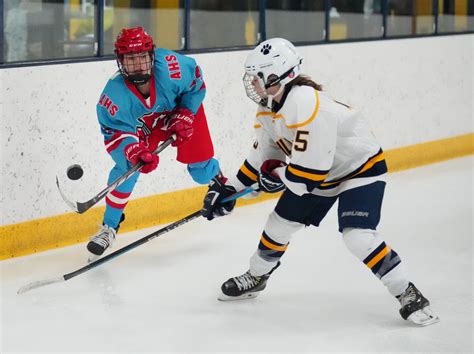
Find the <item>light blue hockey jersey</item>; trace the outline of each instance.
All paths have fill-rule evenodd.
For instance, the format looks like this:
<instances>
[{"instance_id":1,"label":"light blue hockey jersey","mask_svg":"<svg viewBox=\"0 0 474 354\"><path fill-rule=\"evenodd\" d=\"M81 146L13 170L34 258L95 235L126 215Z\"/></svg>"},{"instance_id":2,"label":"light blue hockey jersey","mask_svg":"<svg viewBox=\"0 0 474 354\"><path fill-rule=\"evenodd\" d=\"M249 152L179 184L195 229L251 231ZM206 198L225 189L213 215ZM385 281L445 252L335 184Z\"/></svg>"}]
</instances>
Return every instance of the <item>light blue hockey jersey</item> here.
<instances>
[{"instance_id":1,"label":"light blue hockey jersey","mask_svg":"<svg viewBox=\"0 0 474 354\"><path fill-rule=\"evenodd\" d=\"M119 71L109 80L102 93L96 108L98 117L106 148L116 162L120 164L127 164L123 157L123 148L133 142L146 140L147 136L162 123L163 119L176 107L182 107L190 109L195 115L201 105L205 95L205 86L200 69L194 59L166 49L158 48L155 52L154 66L152 78L150 79L151 87L150 97L145 100L135 87L123 78ZM130 167L123 165L124 169Z\"/></svg>"}]
</instances>

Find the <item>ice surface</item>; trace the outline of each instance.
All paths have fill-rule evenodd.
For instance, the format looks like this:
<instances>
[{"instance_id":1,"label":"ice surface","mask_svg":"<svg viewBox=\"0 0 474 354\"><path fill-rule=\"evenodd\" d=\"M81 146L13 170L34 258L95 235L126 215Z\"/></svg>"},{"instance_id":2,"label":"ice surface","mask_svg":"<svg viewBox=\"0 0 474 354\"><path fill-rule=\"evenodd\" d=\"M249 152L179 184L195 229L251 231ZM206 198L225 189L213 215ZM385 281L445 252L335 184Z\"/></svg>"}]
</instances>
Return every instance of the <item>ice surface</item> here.
<instances>
[{"instance_id":1,"label":"ice surface","mask_svg":"<svg viewBox=\"0 0 474 354\"><path fill-rule=\"evenodd\" d=\"M334 351L357 352L473 352L472 329L473 157L466 157L403 172L389 175L380 229L387 243L399 253L416 285L430 300L441 321L430 327L414 328L398 315L398 304L365 266L347 251L337 231L335 207L330 212L320 228L306 228L294 237L280 267L270 279L266 290L256 299L234 302L218 302L217 297L222 281L247 271L249 258L256 248L266 218L276 200L238 209L230 216L210 222L203 219L195 220L101 266L68 281L43 287L19 296L15 291L29 282L62 275L82 267L87 259L84 244L1 262L1 323L0 352L199 352L321 352ZM122 235L114 246L115 250L160 227Z\"/></svg>"}]
</instances>

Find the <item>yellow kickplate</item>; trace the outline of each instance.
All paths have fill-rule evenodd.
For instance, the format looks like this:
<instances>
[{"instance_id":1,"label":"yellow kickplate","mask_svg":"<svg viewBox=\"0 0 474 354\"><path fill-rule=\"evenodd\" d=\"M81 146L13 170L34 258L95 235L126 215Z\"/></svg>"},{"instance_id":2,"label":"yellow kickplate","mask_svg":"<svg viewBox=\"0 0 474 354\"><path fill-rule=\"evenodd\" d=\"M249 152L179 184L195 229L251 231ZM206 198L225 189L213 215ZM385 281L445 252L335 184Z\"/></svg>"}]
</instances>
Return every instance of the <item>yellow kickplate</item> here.
<instances>
[{"instance_id":1,"label":"yellow kickplate","mask_svg":"<svg viewBox=\"0 0 474 354\"><path fill-rule=\"evenodd\" d=\"M101 223L105 206L94 208L83 214L70 213L38 219L11 225L0 226L0 260L16 257L84 242L97 231ZM121 232L127 232L173 222L200 209L207 187L198 187L196 188L188 189L131 200L126 209L127 220L121 225ZM391 150L385 151L389 172L395 172L467 155L474 153L474 134L471 134L430 142L413 145ZM249 200L239 199L236 205L241 206L276 198L281 194L263 194L257 198Z\"/></svg>"}]
</instances>

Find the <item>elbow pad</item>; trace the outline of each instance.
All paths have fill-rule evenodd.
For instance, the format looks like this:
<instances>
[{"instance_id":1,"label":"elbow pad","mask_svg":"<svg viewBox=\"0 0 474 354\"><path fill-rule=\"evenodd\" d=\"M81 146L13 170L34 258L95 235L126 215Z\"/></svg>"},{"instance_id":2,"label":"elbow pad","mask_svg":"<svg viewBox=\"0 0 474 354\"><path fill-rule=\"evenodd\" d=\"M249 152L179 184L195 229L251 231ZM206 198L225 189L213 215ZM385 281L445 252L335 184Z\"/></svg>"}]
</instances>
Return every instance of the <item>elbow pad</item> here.
<instances>
[{"instance_id":1,"label":"elbow pad","mask_svg":"<svg viewBox=\"0 0 474 354\"><path fill-rule=\"evenodd\" d=\"M212 158L208 160L201 162L190 164L186 167L189 173L194 181L199 184L208 184L211 180L213 178L218 174L220 169L219 163L216 159Z\"/></svg>"}]
</instances>

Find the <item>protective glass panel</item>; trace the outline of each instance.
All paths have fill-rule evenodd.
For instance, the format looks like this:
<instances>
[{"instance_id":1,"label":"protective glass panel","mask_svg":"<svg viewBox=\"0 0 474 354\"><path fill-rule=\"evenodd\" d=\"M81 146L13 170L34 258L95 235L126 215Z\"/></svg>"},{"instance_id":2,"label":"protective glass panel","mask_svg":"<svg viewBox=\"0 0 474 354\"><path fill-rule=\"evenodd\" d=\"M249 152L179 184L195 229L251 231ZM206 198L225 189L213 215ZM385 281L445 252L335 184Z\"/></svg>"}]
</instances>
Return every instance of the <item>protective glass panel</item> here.
<instances>
[{"instance_id":1,"label":"protective glass panel","mask_svg":"<svg viewBox=\"0 0 474 354\"><path fill-rule=\"evenodd\" d=\"M211 0L191 0L190 29L190 40L189 47L193 49L202 48L230 47L234 46L253 45L257 44L259 40L259 11L258 0L233 1Z\"/></svg>"},{"instance_id":2,"label":"protective glass panel","mask_svg":"<svg viewBox=\"0 0 474 354\"><path fill-rule=\"evenodd\" d=\"M438 0L439 9L438 26L438 32L442 33L445 32L453 32L474 31L474 0Z\"/></svg>"},{"instance_id":3,"label":"protective glass panel","mask_svg":"<svg viewBox=\"0 0 474 354\"><path fill-rule=\"evenodd\" d=\"M122 28L137 27L142 26L153 38L156 46L176 50L184 49L184 0L108 0L106 6L104 16L104 54L113 54L114 50L114 43L117 36Z\"/></svg>"},{"instance_id":4,"label":"protective glass panel","mask_svg":"<svg viewBox=\"0 0 474 354\"><path fill-rule=\"evenodd\" d=\"M329 36L330 40L336 40L381 37L383 33L383 21L381 0L332 0L329 14L330 28L330 32Z\"/></svg>"},{"instance_id":5,"label":"protective glass panel","mask_svg":"<svg viewBox=\"0 0 474 354\"><path fill-rule=\"evenodd\" d=\"M92 0L71 0L67 1L51 0L8 0L3 2L4 6L4 62L12 62L30 60L55 59L73 57L92 56L96 54L96 37L95 33L97 13L97 7Z\"/></svg>"},{"instance_id":6,"label":"protective glass panel","mask_svg":"<svg viewBox=\"0 0 474 354\"><path fill-rule=\"evenodd\" d=\"M387 36L398 36L422 34L434 34L433 0L400 0L398 1L388 1L387 16Z\"/></svg>"},{"instance_id":7,"label":"protective glass panel","mask_svg":"<svg viewBox=\"0 0 474 354\"><path fill-rule=\"evenodd\" d=\"M325 38L325 0L306 1L302 0L267 0L266 15L266 32L267 38L281 37L293 41L323 41Z\"/></svg>"}]
</instances>

